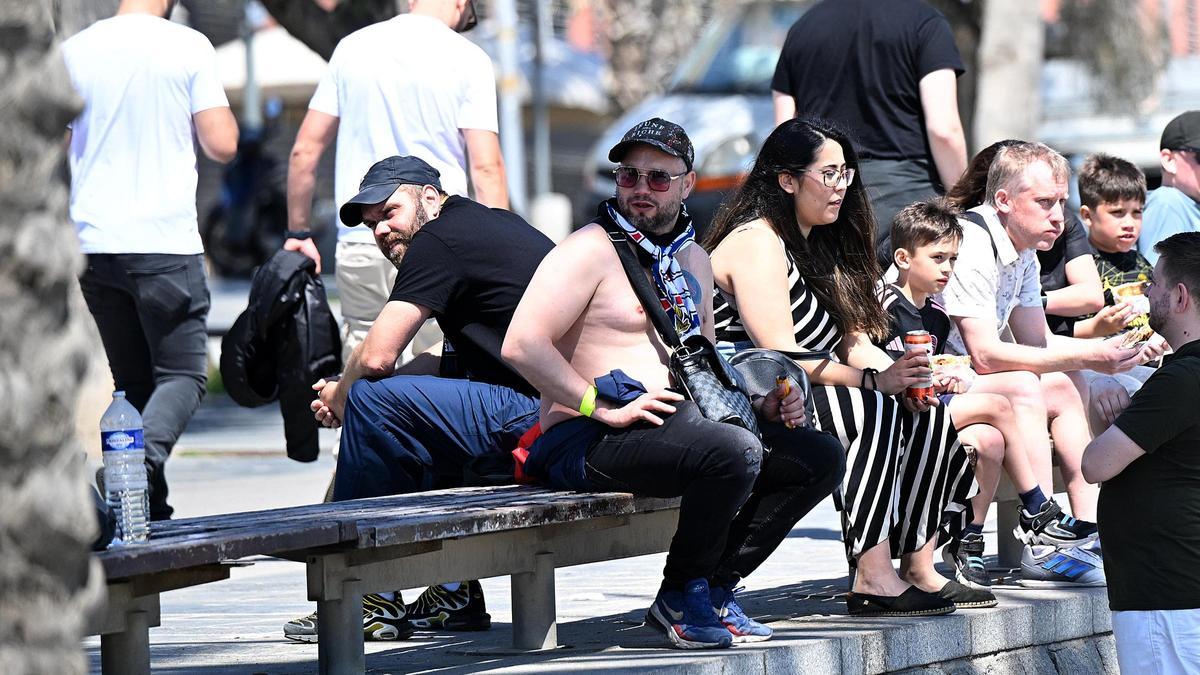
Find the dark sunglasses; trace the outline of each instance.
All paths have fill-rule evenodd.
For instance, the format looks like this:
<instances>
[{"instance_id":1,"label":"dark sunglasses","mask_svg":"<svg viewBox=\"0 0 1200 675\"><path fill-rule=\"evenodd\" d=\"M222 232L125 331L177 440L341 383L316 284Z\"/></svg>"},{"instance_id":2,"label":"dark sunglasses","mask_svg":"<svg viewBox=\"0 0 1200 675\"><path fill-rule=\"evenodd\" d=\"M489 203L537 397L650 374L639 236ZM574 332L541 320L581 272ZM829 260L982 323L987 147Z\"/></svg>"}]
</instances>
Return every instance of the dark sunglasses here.
<instances>
[{"instance_id":1,"label":"dark sunglasses","mask_svg":"<svg viewBox=\"0 0 1200 675\"><path fill-rule=\"evenodd\" d=\"M645 171L633 167L619 166L613 172L617 186L624 188L632 188L636 186L640 177L645 176L647 181L647 185L652 191L663 192L669 190L673 181L685 176L687 172L676 175L671 175L666 171L657 169Z\"/></svg>"}]
</instances>

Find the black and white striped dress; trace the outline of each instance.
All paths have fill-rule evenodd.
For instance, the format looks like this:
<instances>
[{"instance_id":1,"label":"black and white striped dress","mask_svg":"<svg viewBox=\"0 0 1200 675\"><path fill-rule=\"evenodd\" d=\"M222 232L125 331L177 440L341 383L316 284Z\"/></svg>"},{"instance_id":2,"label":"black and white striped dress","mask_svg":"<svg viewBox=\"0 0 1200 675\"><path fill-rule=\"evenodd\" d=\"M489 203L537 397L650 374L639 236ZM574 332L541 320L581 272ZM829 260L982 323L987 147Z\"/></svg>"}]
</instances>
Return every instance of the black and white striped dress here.
<instances>
[{"instance_id":1,"label":"black and white striped dress","mask_svg":"<svg viewBox=\"0 0 1200 675\"><path fill-rule=\"evenodd\" d=\"M832 385L813 385L816 427L837 435L847 453L847 471L841 486L838 508L842 511L843 537L851 565L855 557L883 541L889 539L893 558L920 549L941 529L950 536L956 533L972 519L969 499L977 490L967 454L961 445L944 406L920 414L910 413L897 399L872 390ZM802 350L821 351L835 349L843 336L836 322L808 289L788 251L788 280L795 342ZM714 298L717 341L745 345L750 339L737 312L735 301L716 288Z\"/></svg>"}]
</instances>

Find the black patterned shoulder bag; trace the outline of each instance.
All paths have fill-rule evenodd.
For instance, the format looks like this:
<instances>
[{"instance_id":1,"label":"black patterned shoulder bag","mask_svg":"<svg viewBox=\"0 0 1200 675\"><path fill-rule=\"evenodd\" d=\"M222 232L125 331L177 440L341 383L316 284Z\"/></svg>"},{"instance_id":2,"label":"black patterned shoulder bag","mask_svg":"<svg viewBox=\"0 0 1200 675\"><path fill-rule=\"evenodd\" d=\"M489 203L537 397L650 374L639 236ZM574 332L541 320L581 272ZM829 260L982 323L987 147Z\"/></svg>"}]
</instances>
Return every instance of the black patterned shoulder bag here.
<instances>
[{"instance_id":1,"label":"black patterned shoulder bag","mask_svg":"<svg viewBox=\"0 0 1200 675\"><path fill-rule=\"evenodd\" d=\"M674 381L687 397L696 403L701 413L706 419L739 426L760 435L759 427L748 395L743 391L737 371L718 353L710 340L701 334L695 334L681 340L666 312L662 308L662 304L632 246L626 233L619 226L604 219L599 219L614 246L626 274L647 315L670 352L668 367Z\"/></svg>"}]
</instances>

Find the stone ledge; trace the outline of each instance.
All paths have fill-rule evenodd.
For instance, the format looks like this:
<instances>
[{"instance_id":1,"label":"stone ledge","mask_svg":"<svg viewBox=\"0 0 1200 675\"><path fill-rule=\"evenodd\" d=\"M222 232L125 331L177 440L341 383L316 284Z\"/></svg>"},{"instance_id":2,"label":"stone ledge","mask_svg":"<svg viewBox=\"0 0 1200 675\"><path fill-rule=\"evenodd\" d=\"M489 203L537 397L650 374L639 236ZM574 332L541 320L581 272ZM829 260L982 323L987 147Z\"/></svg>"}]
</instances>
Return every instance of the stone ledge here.
<instances>
[{"instance_id":1,"label":"stone ledge","mask_svg":"<svg viewBox=\"0 0 1200 675\"><path fill-rule=\"evenodd\" d=\"M570 647L551 652L510 656L482 655L509 642L510 634L501 624L487 634L457 634L407 643L405 649L367 655L370 669L443 669L454 671L471 664L470 671L503 672L776 673L784 672L870 674L903 671L920 673L1001 672L1096 672L1096 663L1109 672L1116 672L1105 589L1029 590L997 587L998 607L982 610L961 610L949 616L905 619L847 617L842 600L828 593L829 585L816 582L826 594L814 594L812 585L790 586L744 594L743 605L754 617L767 615L776 635L769 642L736 646L729 650L690 652L666 649L664 639L641 626L642 612L564 623L559 626L559 642ZM979 671L977 664L991 664Z\"/></svg>"}]
</instances>

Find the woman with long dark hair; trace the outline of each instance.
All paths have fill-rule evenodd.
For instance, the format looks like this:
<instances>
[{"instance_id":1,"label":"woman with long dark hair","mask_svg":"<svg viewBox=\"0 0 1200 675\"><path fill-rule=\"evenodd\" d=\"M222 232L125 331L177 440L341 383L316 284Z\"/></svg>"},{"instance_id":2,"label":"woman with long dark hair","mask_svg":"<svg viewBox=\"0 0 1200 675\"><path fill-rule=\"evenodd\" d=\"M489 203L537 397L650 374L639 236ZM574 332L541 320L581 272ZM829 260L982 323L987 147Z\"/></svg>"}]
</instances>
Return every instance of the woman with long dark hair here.
<instances>
[{"instance_id":1,"label":"woman with long dark hair","mask_svg":"<svg viewBox=\"0 0 1200 675\"><path fill-rule=\"evenodd\" d=\"M746 181L720 211L705 241L714 265L716 332L724 352L753 346L792 351L833 351L837 358L797 361L812 377L817 427L839 437L849 457L840 495L844 541L850 566L856 571L846 606L855 615L931 615L996 603L993 595L942 578L932 567L939 528L957 532L971 512L967 501L975 485L970 463L944 410L932 400L897 399L907 387L926 380L931 372L926 356L909 353L895 361L871 343L886 334L889 319L876 296L875 285L881 274L873 251L874 221L863 186L854 180L859 163L846 133L830 122L818 119L795 119L784 122L768 137ZM894 556L902 559L900 579L891 564Z\"/></svg>"}]
</instances>

